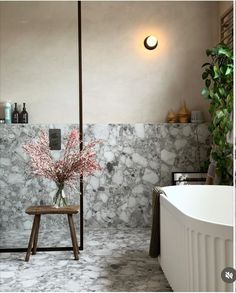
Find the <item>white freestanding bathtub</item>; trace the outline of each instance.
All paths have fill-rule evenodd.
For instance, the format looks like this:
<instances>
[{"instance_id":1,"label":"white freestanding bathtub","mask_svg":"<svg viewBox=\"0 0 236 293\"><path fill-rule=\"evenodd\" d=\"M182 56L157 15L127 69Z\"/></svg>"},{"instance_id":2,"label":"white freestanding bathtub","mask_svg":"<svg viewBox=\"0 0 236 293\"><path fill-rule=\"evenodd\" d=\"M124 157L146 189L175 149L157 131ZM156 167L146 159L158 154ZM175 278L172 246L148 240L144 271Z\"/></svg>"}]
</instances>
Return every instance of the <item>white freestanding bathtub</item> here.
<instances>
[{"instance_id":1,"label":"white freestanding bathtub","mask_svg":"<svg viewBox=\"0 0 236 293\"><path fill-rule=\"evenodd\" d=\"M160 200L160 219L161 239L160 264L171 286L174 291L232 291L233 286L224 282L221 278L221 272L226 267L233 267L233 186L196 185L181 185L162 188L168 197L161 195Z\"/></svg>"}]
</instances>

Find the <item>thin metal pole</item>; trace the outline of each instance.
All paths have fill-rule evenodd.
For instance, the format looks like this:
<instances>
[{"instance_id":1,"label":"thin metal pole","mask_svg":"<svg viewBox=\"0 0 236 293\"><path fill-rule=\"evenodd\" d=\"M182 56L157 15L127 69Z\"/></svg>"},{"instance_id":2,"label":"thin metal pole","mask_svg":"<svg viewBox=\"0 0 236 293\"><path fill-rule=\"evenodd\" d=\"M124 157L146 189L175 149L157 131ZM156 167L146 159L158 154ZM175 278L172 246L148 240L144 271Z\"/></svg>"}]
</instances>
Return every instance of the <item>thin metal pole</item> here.
<instances>
[{"instance_id":1,"label":"thin metal pole","mask_svg":"<svg viewBox=\"0 0 236 293\"><path fill-rule=\"evenodd\" d=\"M80 146L80 150L84 149L83 148L83 107L82 101L83 103L82 94L82 44L81 23L81 1L78 1L78 62L79 84L79 125L80 139L81 143ZM83 227L84 229L83 220L83 176L80 176L80 245L79 249L83 251ZM72 247L50 247L42 248L38 247L36 251L57 251L72 250ZM27 251L27 248L0 248L0 253L13 252L23 252Z\"/></svg>"},{"instance_id":2,"label":"thin metal pole","mask_svg":"<svg viewBox=\"0 0 236 293\"><path fill-rule=\"evenodd\" d=\"M82 38L81 17L81 1L78 1L78 63L79 83L79 123L80 141L81 141L80 148L80 152L83 148L83 112L82 85ZM80 245L79 250L83 250L83 199L83 175L81 175L80 178Z\"/></svg>"},{"instance_id":3,"label":"thin metal pole","mask_svg":"<svg viewBox=\"0 0 236 293\"><path fill-rule=\"evenodd\" d=\"M40 251L72 251L73 249L73 247L37 247L37 252ZM14 252L18 253L19 252L27 252L27 249L29 248L1 248L0 251L0 253L7 253L11 252L10 253Z\"/></svg>"}]
</instances>

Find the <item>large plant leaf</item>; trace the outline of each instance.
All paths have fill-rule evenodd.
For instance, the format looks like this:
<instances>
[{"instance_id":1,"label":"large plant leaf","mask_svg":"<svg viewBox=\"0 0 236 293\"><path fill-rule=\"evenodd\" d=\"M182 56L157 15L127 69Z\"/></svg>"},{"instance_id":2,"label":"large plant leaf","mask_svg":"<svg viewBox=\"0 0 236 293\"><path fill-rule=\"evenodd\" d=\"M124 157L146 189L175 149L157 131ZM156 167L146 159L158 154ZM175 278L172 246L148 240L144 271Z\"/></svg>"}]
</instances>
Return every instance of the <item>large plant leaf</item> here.
<instances>
[{"instance_id":1,"label":"large plant leaf","mask_svg":"<svg viewBox=\"0 0 236 293\"><path fill-rule=\"evenodd\" d=\"M225 91L223 87L220 87L218 90L221 96L225 96Z\"/></svg>"},{"instance_id":2,"label":"large plant leaf","mask_svg":"<svg viewBox=\"0 0 236 293\"><path fill-rule=\"evenodd\" d=\"M202 90L201 94L206 98L209 96L209 91L205 86Z\"/></svg>"},{"instance_id":3,"label":"large plant leaf","mask_svg":"<svg viewBox=\"0 0 236 293\"><path fill-rule=\"evenodd\" d=\"M205 62L202 66L202 68L208 65L212 65L208 62L206 64Z\"/></svg>"},{"instance_id":4,"label":"large plant leaf","mask_svg":"<svg viewBox=\"0 0 236 293\"><path fill-rule=\"evenodd\" d=\"M226 48L220 47L218 50L218 54L221 55L227 56L228 58L232 58L232 53Z\"/></svg>"},{"instance_id":5,"label":"large plant leaf","mask_svg":"<svg viewBox=\"0 0 236 293\"><path fill-rule=\"evenodd\" d=\"M222 110L218 110L217 112L216 110L216 117L219 119L225 116L224 112Z\"/></svg>"},{"instance_id":6,"label":"large plant leaf","mask_svg":"<svg viewBox=\"0 0 236 293\"><path fill-rule=\"evenodd\" d=\"M205 81L205 85L208 89L209 88L211 84L211 80L210 79L206 79Z\"/></svg>"},{"instance_id":7,"label":"large plant leaf","mask_svg":"<svg viewBox=\"0 0 236 293\"><path fill-rule=\"evenodd\" d=\"M213 66L214 74L214 79L218 78L220 74L220 72L218 64L217 64Z\"/></svg>"},{"instance_id":8,"label":"large plant leaf","mask_svg":"<svg viewBox=\"0 0 236 293\"><path fill-rule=\"evenodd\" d=\"M233 72L233 68L229 67L227 67L225 74L226 75L232 74Z\"/></svg>"},{"instance_id":9,"label":"large plant leaf","mask_svg":"<svg viewBox=\"0 0 236 293\"><path fill-rule=\"evenodd\" d=\"M206 72L203 72L202 77L203 81L204 80L208 77L208 72L204 71Z\"/></svg>"},{"instance_id":10,"label":"large plant leaf","mask_svg":"<svg viewBox=\"0 0 236 293\"><path fill-rule=\"evenodd\" d=\"M212 51L209 49L206 50L206 55L209 56L211 55Z\"/></svg>"}]
</instances>

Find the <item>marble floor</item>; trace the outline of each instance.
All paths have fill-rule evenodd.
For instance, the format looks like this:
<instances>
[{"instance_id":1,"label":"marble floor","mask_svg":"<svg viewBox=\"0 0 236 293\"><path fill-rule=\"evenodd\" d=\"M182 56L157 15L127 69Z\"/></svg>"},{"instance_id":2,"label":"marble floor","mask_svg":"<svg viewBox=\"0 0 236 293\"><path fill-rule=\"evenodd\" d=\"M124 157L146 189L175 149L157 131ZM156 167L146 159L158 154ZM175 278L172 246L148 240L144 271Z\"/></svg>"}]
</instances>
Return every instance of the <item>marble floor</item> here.
<instances>
[{"instance_id":1,"label":"marble floor","mask_svg":"<svg viewBox=\"0 0 236 293\"><path fill-rule=\"evenodd\" d=\"M31 257L28 263L24 262L25 253L0 253L0 292L49 292L74 292L88 291L94 292L98 291L102 292L106 291L114 292L143 291L147 292L164 291L172 291L164 275L156 258L150 258L148 255L150 235L150 229L141 228L135 229L126 228L114 229L97 229L85 228L84 241L84 250L80 252L80 257L79 261L74 261L72 251L40 252ZM60 246L67 245L71 246L69 235L57 230L53 232L41 232L39 236L39 246L45 243ZM6 236L1 238L1 247L7 244L11 246ZM14 243L21 243L19 236L15 235L14 239ZM23 234L24 242L27 237Z\"/></svg>"}]
</instances>

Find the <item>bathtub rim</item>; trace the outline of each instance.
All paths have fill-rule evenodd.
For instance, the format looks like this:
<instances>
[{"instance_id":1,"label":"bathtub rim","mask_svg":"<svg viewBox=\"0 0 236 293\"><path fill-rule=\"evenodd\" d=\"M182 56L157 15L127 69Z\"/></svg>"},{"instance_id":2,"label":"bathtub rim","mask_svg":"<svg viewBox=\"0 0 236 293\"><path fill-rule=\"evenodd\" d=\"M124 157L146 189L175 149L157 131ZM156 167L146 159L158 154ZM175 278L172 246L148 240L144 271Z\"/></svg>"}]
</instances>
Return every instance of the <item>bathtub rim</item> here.
<instances>
[{"instance_id":1,"label":"bathtub rim","mask_svg":"<svg viewBox=\"0 0 236 293\"><path fill-rule=\"evenodd\" d=\"M234 226L234 220L232 216L232 223L233 224L229 224L213 221L208 221L199 217L196 217L189 214L181 210L174 205L168 197L168 195L164 188L168 188L169 187L174 188L178 188L178 186L166 186L161 188L166 192L167 197L163 194L160 194L160 204L164 204L167 208L170 206L172 207L172 212L173 210L183 216L187 217L193 221L198 221L205 225L208 224L217 225L218 227L232 228L233 230ZM234 191L233 186L221 185L219 186L226 187L224 186L231 187L232 187L232 192ZM201 186L199 185L181 185L184 186ZM232 214L233 216L233 205L232 207ZM206 185L209 186L211 185ZM167 203L168 201L168 205Z\"/></svg>"}]
</instances>

